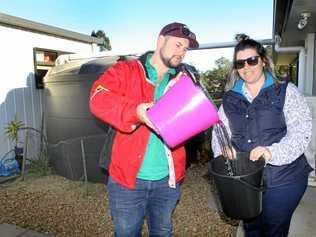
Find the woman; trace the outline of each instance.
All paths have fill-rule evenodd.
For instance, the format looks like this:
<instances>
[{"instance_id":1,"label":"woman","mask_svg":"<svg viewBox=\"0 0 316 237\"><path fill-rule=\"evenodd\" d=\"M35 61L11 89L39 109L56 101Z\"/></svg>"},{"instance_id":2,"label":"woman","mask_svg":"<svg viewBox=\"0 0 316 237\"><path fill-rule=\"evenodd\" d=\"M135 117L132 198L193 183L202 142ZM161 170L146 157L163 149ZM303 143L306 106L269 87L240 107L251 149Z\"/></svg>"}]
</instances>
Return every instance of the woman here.
<instances>
[{"instance_id":1,"label":"woman","mask_svg":"<svg viewBox=\"0 0 316 237\"><path fill-rule=\"evenodd\" d=\"M264 177L265 191L263 195L263 209L261 214L256 218L243 221L246 236L287 236L292 215L307 188L308 174L312 169L307 162L304 153L311 139L312 123L311 113L304 98L293 84L280 81L274 76L272 64L265 49L261 44L245 35L239 35L235 38L239 41L234 50L233 65L226 87L222 105L219 110L219 115L227 129L234 149L233 154L237 151L250 152L250 159L254 161L263 156L267 164L264 169ZM221 148L214 132L212 146L215 157L221 154Z\"/></svg>"}]
</instances>

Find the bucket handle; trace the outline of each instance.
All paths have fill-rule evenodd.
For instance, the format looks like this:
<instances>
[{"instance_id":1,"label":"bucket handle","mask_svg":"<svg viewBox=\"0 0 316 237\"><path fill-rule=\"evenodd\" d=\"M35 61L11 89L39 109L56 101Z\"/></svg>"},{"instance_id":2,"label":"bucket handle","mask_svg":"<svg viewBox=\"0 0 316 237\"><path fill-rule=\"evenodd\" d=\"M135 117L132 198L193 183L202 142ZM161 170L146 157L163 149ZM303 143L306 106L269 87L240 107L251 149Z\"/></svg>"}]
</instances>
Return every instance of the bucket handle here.
<instances>
[{"instance_id":1,"label":"bucket handle","mask_svg":"<svg viewBox=\"0 0 316 237\"><path fill-rule=\"evenodd\" d=\"M200 87L200 88L206 96L211 102L214 106L216 108L217 108L215 104L213 102L212 98L204 85L200 79L200 76L198 72L193 66L184 63L182 64L181 65L181 70L187 74L189 74L188 75L195 85Z\"/></svg>"},{"instance_id":2,"label":"bucket handle","mask_svg":"<svg viewBox=\"0 0 316 237\"><path fill-rule=\"evenodd\" d=\"M182 64L181 65L181 70L187 74L193 82L194 84L198 85L199 83L199 75L195 68L192 66L184 63Z\"/></svg>"},{"instance_id":3,"label":"bucket handle","mask_svg":"<svg viewBox=\"0 0 316 237\"><path fill-rule=\"evenodd\" d=\"M257 187L243 180L239 177L234 177L234 179L239 181L239 182L243 184L249 188L250 188L256 191L263 192L265 188L264 187L264 186Z\"/></svg>"}]
</instances>

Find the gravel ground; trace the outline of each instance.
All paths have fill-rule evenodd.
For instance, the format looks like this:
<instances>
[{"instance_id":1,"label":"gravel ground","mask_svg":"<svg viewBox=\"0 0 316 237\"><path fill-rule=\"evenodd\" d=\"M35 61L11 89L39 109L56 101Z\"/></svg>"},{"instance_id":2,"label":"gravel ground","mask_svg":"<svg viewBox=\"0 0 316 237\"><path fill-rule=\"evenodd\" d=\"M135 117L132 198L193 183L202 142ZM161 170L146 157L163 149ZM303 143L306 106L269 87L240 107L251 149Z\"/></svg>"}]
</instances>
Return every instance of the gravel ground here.
<instances>
[{"instance_id":1,"label":"gravel ground","mask_svg":"<svg viewBox=\"0 0 316 237\"><path fill-rule=\"evenodd\" d=\"M27 177L24 182L17 180L10 183L5 183L0 186L0 223L4 223L15 224L21 227L31 229L40 232L53 234L57 237L95 237L114 236L113 227L108 209L107 197L104 185L90 183L85 187L82 182L75 182L56 175L42 177ZM195 165L188 169L186 177L183 185L181 201L179 203L173 216L174 232L174 237L199 236L230 237L235 236L237 226L237 222L224 217L222 213L218 212L211 201L211 190L215 190L208 180L203 177L207 170L205 165ZM143 236L148 236L147 230L145 226L143 232Z\"/></svg>"}]
</instances>

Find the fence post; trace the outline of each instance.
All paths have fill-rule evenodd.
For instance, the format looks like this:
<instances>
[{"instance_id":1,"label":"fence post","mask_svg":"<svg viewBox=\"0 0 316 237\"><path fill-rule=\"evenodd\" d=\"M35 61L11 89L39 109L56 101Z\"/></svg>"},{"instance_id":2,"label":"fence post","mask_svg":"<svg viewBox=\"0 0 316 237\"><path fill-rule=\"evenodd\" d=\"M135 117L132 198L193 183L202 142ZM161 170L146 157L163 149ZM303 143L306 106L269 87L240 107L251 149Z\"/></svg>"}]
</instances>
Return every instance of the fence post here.
<instances>
[{"instance_id":1,"label":"fence post","mask_svg":"<svg viewBox=\"0 0 316 237\"><path fill-rule=\"evenodd\" d=\"M25 135L25 143L23 151L22 169L21 174L21 180L24 181L25 173L25 163L27 155L28 142L28 138L29 132L30 131L26 130Z\"/></svg>"},{"instance_id":2,"label":"fence post","mask_svg":"<svg viewBox=\"0 0 316 237\"><path fill-rule=\"evenodd\" d=\"M83 164L84 176L84 180L86 192L87 195L88 193L88 184L87 175L86 162L85 155L84 144L83 139L79 140L81 141L81 145L82 159Z\"/></svg>"}]
</instances>

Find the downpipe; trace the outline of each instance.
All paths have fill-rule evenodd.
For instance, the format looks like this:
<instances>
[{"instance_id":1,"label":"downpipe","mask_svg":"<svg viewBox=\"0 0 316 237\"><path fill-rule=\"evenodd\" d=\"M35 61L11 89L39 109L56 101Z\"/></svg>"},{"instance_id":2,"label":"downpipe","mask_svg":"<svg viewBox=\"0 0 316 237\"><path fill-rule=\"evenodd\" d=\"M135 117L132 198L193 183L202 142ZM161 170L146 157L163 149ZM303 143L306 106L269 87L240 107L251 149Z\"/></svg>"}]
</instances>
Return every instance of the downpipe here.
<instances>
[{"instance_id":1,"label":"downpipe","mask_svg":"<svg viewBox=\"0 0 316 237\"><path fill-rule=\"evenodd\" d=\"M298 69L299 67L298 78L298 88L300 92L304 93L305 77L305 71L306 51L304 47L300 46L284 47L280 47L281 39L281 37L277 35L275 37L275 43L274 48L276 52L281 53L299 53L299 62Z\"/></svg>"}]
</instances>

